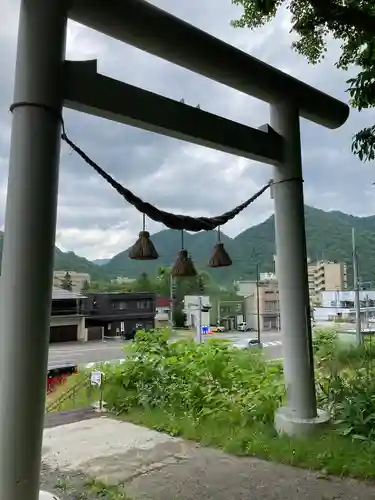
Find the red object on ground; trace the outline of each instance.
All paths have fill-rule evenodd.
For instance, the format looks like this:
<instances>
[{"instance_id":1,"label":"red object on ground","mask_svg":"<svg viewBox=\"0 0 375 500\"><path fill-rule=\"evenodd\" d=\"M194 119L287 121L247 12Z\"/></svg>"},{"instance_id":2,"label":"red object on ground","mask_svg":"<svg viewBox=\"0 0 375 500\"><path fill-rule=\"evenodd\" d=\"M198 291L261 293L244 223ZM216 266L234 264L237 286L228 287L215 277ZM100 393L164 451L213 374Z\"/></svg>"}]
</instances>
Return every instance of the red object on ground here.
<instances>
[{"instance_id":1,"label":"red object on ground","mask_svg":"<svg viewBox=\"0 0 375 500\"><path fill-rule=\"evenodd\" d=\"M52 392L54 390L59 386L64 383L69 376L77 372L77 366L72 364L68 364L64 365L60 365L51 367L48 369L47 380L47 394Z\"/></svg>"}]
</instances>

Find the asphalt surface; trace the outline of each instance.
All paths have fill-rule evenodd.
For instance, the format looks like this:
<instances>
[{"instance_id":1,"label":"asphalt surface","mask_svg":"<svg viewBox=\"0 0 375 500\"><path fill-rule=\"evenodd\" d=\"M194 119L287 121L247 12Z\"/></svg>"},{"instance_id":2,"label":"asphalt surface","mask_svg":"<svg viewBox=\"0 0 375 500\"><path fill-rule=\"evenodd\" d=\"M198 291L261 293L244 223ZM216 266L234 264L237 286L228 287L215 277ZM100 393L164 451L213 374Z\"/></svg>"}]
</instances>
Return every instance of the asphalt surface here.
<instances>
[{"instance_id":1,"label":"asphalt surface","mask_svg":"<svg viewBox=\"0 0 375 500\"><path fill-rule=\"evenodd\" d=\"M129 423L97 414L81 421L75 420L77 415L66 415L66 425L52 426L44 430L41 485L44 490L53 492L62 500L69 500L81 498L124 498L113 489L103 496L91 490L91 495L86 495L90 477L111 485L122 485L129 498L140 500L354 500L375 500L375 484L328 476L324 471L309 471L247 457L238 457L188 441Z\"/></svg>"},{"instance_id":2,"label":"asphalt surface","mask_svg":"<svg viewBox=\"0 0 375 500\"><path fill-rule=\"evenodd\" d=\"M101 341L89 342L85 344L77 343L71 343L51 344L49 352L49 366L72 363L81 365L93 362L107 361L120 359L126 356L126 348L129 344L129 341L125 342L117 340ZM282 358L282 344L280 332L266 332L261 335L261 338L266 356L270 359ZM256 333L252 332L229 332L222 334L217 334L205 336L204 340L211 338L229 339L232 343L241 343L252 338L256 338Z\"/></svg>"}]
</instances>

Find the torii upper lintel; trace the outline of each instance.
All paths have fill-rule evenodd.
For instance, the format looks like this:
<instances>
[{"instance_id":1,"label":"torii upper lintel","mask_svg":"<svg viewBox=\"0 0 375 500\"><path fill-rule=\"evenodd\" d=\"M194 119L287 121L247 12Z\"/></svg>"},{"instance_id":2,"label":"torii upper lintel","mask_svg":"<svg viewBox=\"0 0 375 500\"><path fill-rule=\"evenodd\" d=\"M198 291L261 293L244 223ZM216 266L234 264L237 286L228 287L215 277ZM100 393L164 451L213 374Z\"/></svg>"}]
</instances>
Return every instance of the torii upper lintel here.
<instances>
[{"instance_id":1,"label":"torii upper lintel","mask_svg":"<svg viewBox=\"0 0 375 500\"><path fill-rule=\"evenodd\" d=\"M143 0L70 0L68 15L71 19L114 38L131 45L247 94L273 104L286 100L292 100L298 107L300 116L331 129L337 128L344 124L349 115L349 107L340 101L220 40L198 28Z\"/></svg>"}]
</instances>

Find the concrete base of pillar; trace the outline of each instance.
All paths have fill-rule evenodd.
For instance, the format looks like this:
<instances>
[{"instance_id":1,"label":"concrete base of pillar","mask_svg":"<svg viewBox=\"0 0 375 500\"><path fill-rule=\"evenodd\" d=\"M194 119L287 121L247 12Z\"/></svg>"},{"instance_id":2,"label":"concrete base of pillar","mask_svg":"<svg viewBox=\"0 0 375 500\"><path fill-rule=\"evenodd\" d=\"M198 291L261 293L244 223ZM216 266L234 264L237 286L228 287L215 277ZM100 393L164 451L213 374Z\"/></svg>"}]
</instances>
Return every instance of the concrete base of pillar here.
<instances>
[{"instance_id":1,"label":"concrete base of pillar","mask_svg":"<svg viewBox=\"0 0 375 500\"><path fill-rule=\"evenodd\" d=\"M42 491L40 491L39 494L39 500L60 500L56 496L48 492Z\"/></svg>"},{"instance_id":2,"label":"concrete base of pillar","mask_svg":"<svg viewBox=\"0 0 375 500\"><path fill-rule=\"evenodd\" d=\"M276 412L274 421L276 430L280 435L285 434L294 437L306 437L321 431L330 422L330 417L328 413L322 410L317 410L318 413L317 417L309 419L302 419L293 415L289 408L285 407L281 407Z\"/></svg>"}]
</instances>

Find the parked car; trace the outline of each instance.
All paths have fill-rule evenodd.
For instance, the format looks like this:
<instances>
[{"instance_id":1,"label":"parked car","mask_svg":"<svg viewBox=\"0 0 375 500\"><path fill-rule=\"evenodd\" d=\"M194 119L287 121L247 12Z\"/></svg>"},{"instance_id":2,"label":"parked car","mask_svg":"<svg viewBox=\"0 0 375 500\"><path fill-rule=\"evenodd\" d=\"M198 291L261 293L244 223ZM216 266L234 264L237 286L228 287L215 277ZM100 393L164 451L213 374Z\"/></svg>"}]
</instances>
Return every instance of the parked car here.
<instances>
[{"instance_id":1,"label":"parked car","mask_svg":"<svg viewBox=\"0 0 375 500\"><path fill-rule=\"evenodd\" d=\"M233 347L237 349L244 349L259 348L263 348L263 344L256 339L246 339L248 340L243 340L232 344Z\"/></svg>"},{"instance_id":2,"label":"parked car","mask_svg":"<svg viewBox=\"0 0 375 500\"><path fill-rule=\"evenodd\" d=\"M64 363L49 364L48 368L47 377L47 394L53 392L56 388L64 383L70 375L77 373L78 368L76 364L68 362L62 362Z\"/></svg>"},{"instance_id":3,"label":"parked car","mask_svg":"<svg viewBox=\"0 0 375 500\"><path fill-rule=\"evenodd\" d=\"M220 325L215 325L217 326L212 326L211 329L212 333L221 333L225 332L225 327Z\"/></svg>"},{"instance_id":4,"label":"parked car","mask_svg":"<svg viewBox=\"0 0 375 500\"><path fill-rule=\"evenodd\" d=\"M238 324L237 329L239 331L255 331L255 329L249 326L248 326L246 322L242 322Z\"/></svg>"}]
</instances>

